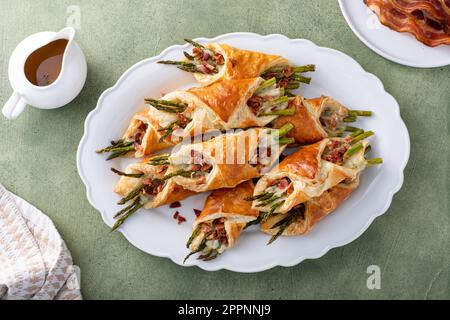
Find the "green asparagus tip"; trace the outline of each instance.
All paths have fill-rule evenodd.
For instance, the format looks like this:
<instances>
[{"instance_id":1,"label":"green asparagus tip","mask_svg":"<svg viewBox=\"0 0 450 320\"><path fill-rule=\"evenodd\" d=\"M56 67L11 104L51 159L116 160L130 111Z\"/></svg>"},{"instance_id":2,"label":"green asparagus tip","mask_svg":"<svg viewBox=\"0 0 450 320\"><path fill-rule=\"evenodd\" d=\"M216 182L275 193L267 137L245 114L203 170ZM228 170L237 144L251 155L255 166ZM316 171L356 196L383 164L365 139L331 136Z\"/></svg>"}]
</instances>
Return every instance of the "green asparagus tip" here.
<instances>
[{"instance_id":1,"label":"green asparagus tip","mask_svg":"<svg viewBox=\"0 0 450 320\"><path fill-rule=\"evenodd\" d=\"M362 134L363 132L364 134L364 130L361 129L361 130L356 131L351 134L350 133L350 137L354 137L353 138L358 136Z\"/></svg>"},{"instance_id":2,"label":"green asparagus tip","mask_svg":"<svg viewBox=\"0 0 450 320\"><path fill-rule=\"evenodd\" d=\"M313 64L308 65L295 67L293 67L293 71L297 73L310 72L314 72L316 70L316 66Z\"/></svg>"},{"instance_id":3,"label":"green asparagus tip","mask_svg":"<svg viewBox=\"0 0 450 320\"><path fill-rule=\"evenodd\" d=\"M297 74L293 74L291 77L292 80L307 84L310 84L312 80L313 79L309 77L305 77Z\"/></svg>"},{"instance_id":4,"label":"green asparagus tip","mask_svg":"<svg viewBox=\"0 0 450 320\"><path fill-rule=\"evenodd\" d=\"M375 133L372 131L367 131L357 136L352 139L351 144L356 144L356 143L361 141L369 137L374 135Z\"/></svg>"},{"instance_id":5,"label":"green asparagus tip","mask_svg":"<svg viewBox=\"0 0 450 320\"><path fill-rule=\"evenodd\" d=\"M349 115L359 116L368 117L372 116L373 115L372 111L368 111L354 110L349 110Z\"/></svg>"},{"instance_id":6,"label":"green asparagus tip","mask_svg":"<svg viewBox=\"0 0 450 320\"><path fill-rule=\"evenodd\" d=\"M276 79L275 77L261 83L261 84L258 88L255 93L257 94L260 93L265 90L265 89L270 87L276 84Z\"/></svg>"},{"instance_id":7,"label":"green asparagus tip","mask_svg":"<svg viewBox=\"0 0 450 320\"><path fill-rule=\"evenodd\" d=\"M357 118L353 116L350 116L343 119L343 121L347 123L356 122Z\"/></svg>"},{"instance_id":8,"label":"green asparagus tip","mask_svg":"<svg viewBox=\"0 0 450 320\"><path fill-rule=\"evenodd\" d=\"M195 251L190 252L188 255L187 255L183 261L183 264L185 264L188 259L192 256L198 252Z\"/></svg>"},{"instance_id":9,"label":"green asparagus tip","mask_svg":"<svg viewBox=\"0 0 450 320\"><path fill-rule=\"evenodd\" d=\"M134 178L140 178L144 175L143 173L135 174L131 174L123 172L122 172L114 168L111 168L111 171L120 176L122 176Z\"/></svg>"},{"instance_id":10,"label":"green asparagus tip","mask_svg":"<svg viewBox=\"0 0 450 320\"><path fill-rule=\"evenodd\" d=\"M375 158L371 159L367 159L366 161L367 165L371 166L378 165L382 164L383 163L383 159L381 158Z\"/></svg>"},{"instance_id":11,"label":"green asparagus tip","mask_svg":"<svg viewBox=\"0 0 450 320\"><path fill-rule=\"evenodd\" d=\"M134 205L129 206L127 212L124 212L121 214L126 213L115 223L110 232L113 232L117 230L124 222L141 208L145 205L139 201L141 200L137 199L133 204Z\"/></svg>"},{"instance_id":12,"label":"green asparagus tip","mask_svg":"<svg viewBox=\"0 0 450 320\"><path fill-rule=\"evenodd\" d=\"M106 159L107 161L112 160L119 157L127 155L128 153L136 150L133 144L131 146L120 148L115 149L113 153Z\"/></svg>"},{"instance_id":13,"label":"green asparagus tip","mask_svg":"<svg viewBox=\"0 0 450 320\"><path fill-rule=\"evenodd\" d=\"M204 46L190 39L185 39L183 40L190 44L200 49L207 49Z\"/></svg>"},{"instance_id":14,"label":"green asparagus tip","mask_svg":"<svg viewBox=\"0 0 450 320\"><path fill-rule=\"evenodd\" d=\"M344 129L344 131L348 132L352 132L363 131L362 129L356 127L346 126Z\"/></svg>"}]
</instances>

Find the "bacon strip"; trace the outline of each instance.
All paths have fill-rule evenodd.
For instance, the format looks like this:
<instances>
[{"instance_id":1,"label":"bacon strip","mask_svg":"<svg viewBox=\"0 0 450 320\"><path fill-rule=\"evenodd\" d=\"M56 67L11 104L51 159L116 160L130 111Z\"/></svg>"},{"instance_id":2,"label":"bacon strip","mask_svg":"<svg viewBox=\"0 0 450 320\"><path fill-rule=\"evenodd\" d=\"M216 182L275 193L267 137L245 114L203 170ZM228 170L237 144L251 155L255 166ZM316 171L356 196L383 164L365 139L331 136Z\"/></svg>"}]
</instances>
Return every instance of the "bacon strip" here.
<instances>
[{"instance_id":1,"label":"bacon strip","mask_svg":"<svg viewBox=\"0 0 450 320\"><path fill-rule=\"evenodd\" d=\"M376 13L379 18L381 23L398 32L408 32L413 34L418 40L427 45L433 47L444 44L450 45L450 0L364 0L367 6Z\"/></svg>"}]
</instances>

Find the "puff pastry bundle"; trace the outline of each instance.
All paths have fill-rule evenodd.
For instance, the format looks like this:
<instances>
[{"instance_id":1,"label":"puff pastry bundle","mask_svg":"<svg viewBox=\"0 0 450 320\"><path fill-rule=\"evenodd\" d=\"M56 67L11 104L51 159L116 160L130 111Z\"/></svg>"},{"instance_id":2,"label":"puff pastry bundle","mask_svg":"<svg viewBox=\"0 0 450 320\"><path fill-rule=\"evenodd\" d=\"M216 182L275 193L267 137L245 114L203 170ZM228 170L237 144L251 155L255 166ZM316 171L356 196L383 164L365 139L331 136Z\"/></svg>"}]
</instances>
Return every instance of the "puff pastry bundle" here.
<instances>
[{"instance_id":1,"label":"puff pastry bundle","mask_svg":"<svg viewBox=\"0 0 450 320\"><path fill-rule=\"evenodd\" d=\"M193 137L214 130L243 129L253 127L264 127L281 115L291 115L295 114L295 109L288 109L289 104L294 98L286 96L285 90L278 88L274 77L266 81L261 78L252 78L250 79L221 81L206 87L193 88L185 91L176 91L168 94L159 100L147 99L148 109L134 116L123 138L118 142L113 142L111 146L98 151L100 153L107 152L111 153L110 159L133 153L136 158L150 155L155 152L178 144L187 138Z\"/></svg>"},{"instance_id":2,"label":"puff pastry bundle","mask_svg":"<svg viewBox=\"0 0 450 320\"><path fill-rule=\"evenodd\" d=\"M358 116L363 116L367 117L373 114L369 111L351 110L344 106L333 98L322 96L318 98L310 99L305 99L297 95L295 98L290 100L288 110L295 110L295 114L278 117L273 123L273 128L279 128L288 123L294 124L294 129L290 132L288 136L294 138L296 142L301 145L305 145L315 143L323 139L331 137L341 136L346 132L352 132L363 133L361 129L349 126L348 124L356 121Z\"/></svg>"},{"instance_id":3,"label":"puff pastry bundle","mask_svg":"<svg viewBox=\"0 0 450 320\"><path fill-rule=\"evenodd\" d=\"M123 197L118 204L123 205L129 204L115 216L118 220L113 229L117 229L130 216L141 208L154 208L182 200L197 193L215 190L222 188L233 188L241 183L261 176L264 172L268 171L277 160L287 144L293 141L284 137L292 127L288 125L279 130L274 129L256 128L233 134L222 135L207 141L183 145L171 155L161 155L148 159L141 163L130 165L124 173L114 169L112 170L121 177L115 188L115 192Z\"/></svg>"},{"instance_id":4,"label":"puff pastry bundle","mask_svg":"<svg viewBox=\"0 0 450 320\"><path fill-rule=\"evenodd\" d=\"M225 251L233 247L244 229L246 225L258 218L259 212L251 208L251 203L246 199L253 195L254 185L252 181L247 181L232 189L220 189L211 193L206 200L203 210L195 220L192 235L188 241L187 246L192 252L186 257L185 261L194 254L199 253L199 259L206 261L214 259Z\"/></svg>"},{"instance_id":5,"label":"puff pastry bundle","mask_svg":"<svg viewBox=\"0 0 450 320\"><path fill-rule=\"evenodd\" d=\"M383 161L379 158L366 160L365 155L370 149L369 142L364 139L374 134L369 131L353 137L325 139L315 144L302 148L282 161L280 165L271 172L260 179L255 188L252 208L261 212L257 223L262 223L262 230L269 233L274 232L283 225L278 223L288 216L298 216L303 219L309 202L321 203L325 206L320 210L320 214L314 213L315 216L324 216L333 210L346 198L345 192L337 192L343 189L352 190L357 187L361 172L368 166L379 164ZM310 226L306 224L301 227L292 228L286 231L290 224L286 224L279 235L293 235L293 229L300 234L308 231L317 220L310 217L309 222L313 222ZM316 200L321 197L326 197L326 201ZM338 184L340 189L333 190ZM328 207L324 204L328 202ZM335 194L339 195L333 198Z\"/></svg>"},{"instance_id":6,"label":"puff pastry bundle","mask_svg":"<svg viewBox=\"0 0 450 320\"><path fill-rule=\"evenodd\" d=\"M311 79L302 75L300 73L315 71L315 65L309 65L297 67L292 66L288 60L278 55L272 55L251 51L238 49L225 44L214 43L203 45L188 39L184 39L189 43L193 45L193 50L192 55L184 51L185 61L160 61L159 63L164 64L175 65L182 70L193 73L199 83L206 86L219 81L234 79L247 79L251 78L262 77L267 80L274 77L276 78L281 87L291 90L299 88L300 83L309 83Z\"/></svg>"},{"instance_id":7,"label":"puff pastry bundle","mask_svg":"<svg viewBox=\"0 0 450 320\"><path fill-rule=\"evenodd\" d=\"M291 140L283 137L291 127L287 126L279 130L263 128L255 128L232 134L224 134L205 142L183 145L170 155L157 156L151 160L150 164L170 166L167 173L172 174L179 172L186 172L190 174L173 176L174 182L187 189L197 192L205 192L222 188L232 188L243 182L259 177L275 163L286 146Z\"/></svg>"},{"instance_id":8,"label":"puff pastry bundle","mask_svg":"<svg viewBox=\"0 0 450 320\"><path fill-rule=\"evenodd\" d=\"M117 222L112 229L115 230L123 224L126 219L142 208L149 209L171 204L171 203L183 200L196 194L195 192L184 188L175 183L172 178L173 175L168 174L168 166L162 165L157 166L148 164L149 159L145 161L130 165L124 173L112 168L113 172L121 176L119 181L113 190L122 197L118 204L127 206L115 215Z\"/></svg>"}]
</instances>

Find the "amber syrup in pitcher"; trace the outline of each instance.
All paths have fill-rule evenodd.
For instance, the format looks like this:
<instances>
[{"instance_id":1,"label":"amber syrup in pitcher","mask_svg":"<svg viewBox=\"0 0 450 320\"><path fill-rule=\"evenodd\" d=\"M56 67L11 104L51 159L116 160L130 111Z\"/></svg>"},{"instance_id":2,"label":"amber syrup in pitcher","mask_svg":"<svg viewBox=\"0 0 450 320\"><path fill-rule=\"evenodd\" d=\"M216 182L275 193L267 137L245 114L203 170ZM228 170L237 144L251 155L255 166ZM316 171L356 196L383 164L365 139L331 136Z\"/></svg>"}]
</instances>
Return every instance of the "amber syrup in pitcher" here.
<instances>
[{"instance_id":1,"label":"amber syrup in pitcher","mask_svg":"<svg viewBox=\"0 0 450 320\"><path fill-rule=\"evenodd\" d=\"M28 80L34 85L42 87L47 86L56 81L60 74L62 66L65 50L68 44L68 40L64 39L60 39L52 42L34 51L27 59L25 65L25 74Z\"/></svg>"}]
</instances>

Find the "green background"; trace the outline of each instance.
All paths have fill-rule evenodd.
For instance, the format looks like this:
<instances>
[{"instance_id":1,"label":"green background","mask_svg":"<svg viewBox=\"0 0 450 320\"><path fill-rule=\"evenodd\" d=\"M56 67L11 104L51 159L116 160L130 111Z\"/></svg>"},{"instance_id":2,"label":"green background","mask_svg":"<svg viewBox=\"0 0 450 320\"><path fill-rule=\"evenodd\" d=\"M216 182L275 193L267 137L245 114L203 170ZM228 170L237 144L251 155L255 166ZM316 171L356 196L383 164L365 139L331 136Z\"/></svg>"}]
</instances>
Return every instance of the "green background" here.
<instances>
[{"instance_id":1,"label":"green background","mask_svg":"<svg viewBox=\"0 0 450 320\"><path fill-rule=\"evenodd\" d=\"M7 76L8 59L18 42L30 34L45 30L58 30L66 25L68 5L79 5L81 12L81 28L76 36L88 59L88 80L80 96L67 107L51 111L45 111L29 108L15 122L0 118L0 181L7 188L37 206L52 218L65 240L81 270L82 291L86 299L179 299L214 299L218 298L247 299L294 299L303 298L412 299L450 298L449 148L450 86L450 67L423 70L406 67L387 61L370 50L351 32L340 11L337 1L325 0L299 1L238 0L216 1L210 0L106 1L0 0L0 103L6 102L11 92ZM406 170L404 187L396 196L387 214L376 220L359 239L342 248L333 249L321 259L305 262L293 268L277 268L258 274L241 274L224 271L211 273L195 268L179 267L168 259L153 257L133 248L119 233L111 234L98 213L89 205L76 168L76 150L82 134L85 117L93 109L100 94L111 85L133 64L147 57L157 55L168 46L179 43L186 37L211 37L238 30L263 34L280 33L292 38L307 38L319 45L337 49L353 57L368 71L378 76L387 89L399 102L403 118L409 128L412 145L410 162ZM367 290L367 268L371 265L381 266L382 290Z\"/></svg>"}]
</instances>

